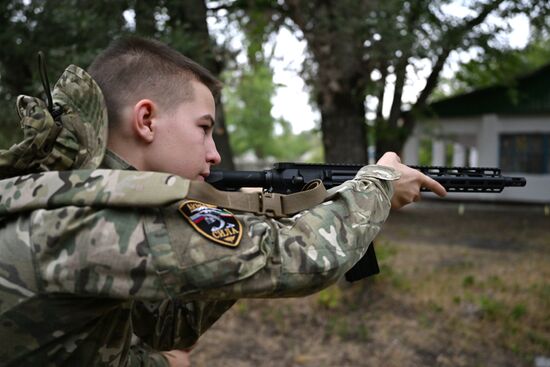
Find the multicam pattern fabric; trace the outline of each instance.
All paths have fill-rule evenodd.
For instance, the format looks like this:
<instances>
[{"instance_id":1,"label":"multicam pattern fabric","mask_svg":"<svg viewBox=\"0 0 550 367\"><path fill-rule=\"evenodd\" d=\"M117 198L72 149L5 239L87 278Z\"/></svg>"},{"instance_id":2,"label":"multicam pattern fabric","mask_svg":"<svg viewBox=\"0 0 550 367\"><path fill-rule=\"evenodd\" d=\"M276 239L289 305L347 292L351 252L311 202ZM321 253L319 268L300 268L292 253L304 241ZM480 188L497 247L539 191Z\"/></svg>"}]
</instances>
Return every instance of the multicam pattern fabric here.
<instances>
[{"instance_id":1,"label":"multicam pattern fabric","mask_svg":"<svg viewBox=\"0 0 550 367\"><path fill-rule=\"evenodd\" d=\"M104 155L107 135L107 114L102 92L93 79L83 70L72 64L65 71L56 84L52 93L53 100L62 110L59 121L55 121L43 101L37 98L26 96L20 96L17 100L17 108L20 118L20 124L24 134L24 140L7 150L0 150L0 179L28 173L53 170L88 169L97 168L101 162Z\"/></svg>"},{"instance_id":2,"label":"multicam pattern fabric","mask_svg":"<svg viewBox=\"0 0 550 367\"><path fill-rule=\"evenodd\" d=\"M178 212L178 207L185 196L186 180L161 173L107 170L40 173L1 181L0 216L2 223L0 242L0 335L4 341L0 347L0 358L7 365L71 365L113 366L118 365L139 365L157 358L158 363L164 362L153 350L164 350L189 346L239 297L284 297L310 294L333 283L362 256L388 214L391 194L390 182L376 178L395 179L395 173L388 169L372 166L361 169L356 178L333 190L327 202L290 218L277 220L246 213L237 214L245 233L238 248L227 248L210 242L196 232ZM132 333L140 337L140 345L130 345ZM137 194L135 187L143 187Z\"/></svg>"}]
</instances>

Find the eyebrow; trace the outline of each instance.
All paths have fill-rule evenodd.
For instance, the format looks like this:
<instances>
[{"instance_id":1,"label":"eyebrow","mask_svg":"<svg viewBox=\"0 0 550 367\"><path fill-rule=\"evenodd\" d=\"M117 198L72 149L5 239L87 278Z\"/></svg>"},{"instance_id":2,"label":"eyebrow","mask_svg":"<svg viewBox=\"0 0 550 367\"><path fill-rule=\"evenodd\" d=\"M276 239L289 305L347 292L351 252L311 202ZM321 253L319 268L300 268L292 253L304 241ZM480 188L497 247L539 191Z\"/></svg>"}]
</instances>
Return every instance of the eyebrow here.
<instances>
[{"instance_id":1,"label":"eyebrow","mask_svg":"<svg viewBox=\"0 0 550 367\"><path fill-rule=\"evenodd\" d=\"M215 124L215 121L213 117L209 114L207 114L202 116L198 119L201 120L206 120L210 121L211 125L212 128Z\"/></svg>"}]
</instances>

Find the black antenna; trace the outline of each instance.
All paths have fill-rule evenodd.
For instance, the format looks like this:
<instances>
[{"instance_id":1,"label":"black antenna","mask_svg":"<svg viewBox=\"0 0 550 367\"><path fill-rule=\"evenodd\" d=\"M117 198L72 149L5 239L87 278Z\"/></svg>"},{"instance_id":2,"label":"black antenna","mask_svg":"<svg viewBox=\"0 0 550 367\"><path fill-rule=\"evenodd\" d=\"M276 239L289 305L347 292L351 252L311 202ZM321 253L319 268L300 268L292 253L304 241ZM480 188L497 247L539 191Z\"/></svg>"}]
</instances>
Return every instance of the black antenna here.
<instances>
[{"instance_id":1,"label":"black antenna","mask_svg":"<svg viewBox=\"0 0 550 367\"><path fill-rule=\"evenodd\" d=\"M60 123L58 117L61 115L62 111L60 107L56 105L54 105L52 96L50 86L49 80L46 71L46 64L45 57L42 51L38 51L38 64L39 72L43 88L46 95L47 101L47 107L50 113L56 122Z\"/></svg>"}]
</instances>

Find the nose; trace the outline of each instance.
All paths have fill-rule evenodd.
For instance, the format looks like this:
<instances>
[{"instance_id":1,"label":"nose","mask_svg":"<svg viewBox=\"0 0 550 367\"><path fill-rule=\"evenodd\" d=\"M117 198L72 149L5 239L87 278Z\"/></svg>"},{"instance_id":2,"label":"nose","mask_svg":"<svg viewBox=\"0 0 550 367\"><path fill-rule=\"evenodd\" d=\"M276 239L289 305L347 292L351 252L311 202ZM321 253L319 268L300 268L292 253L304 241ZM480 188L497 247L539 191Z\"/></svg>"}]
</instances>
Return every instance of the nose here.
<instances>
[{"instance_id":1,"label":"nose","mask_svg":"<svg viewBox=\"0 0 550 367\"><path fill-rule=\"evenodd\" d=\"M214 138L210 138L210 142L207 149L206 156L206 161L211 165L218 165L221 161L221 157L218 151L217 150L216 145L213 139Z\"/></svg>"}]
</instances>

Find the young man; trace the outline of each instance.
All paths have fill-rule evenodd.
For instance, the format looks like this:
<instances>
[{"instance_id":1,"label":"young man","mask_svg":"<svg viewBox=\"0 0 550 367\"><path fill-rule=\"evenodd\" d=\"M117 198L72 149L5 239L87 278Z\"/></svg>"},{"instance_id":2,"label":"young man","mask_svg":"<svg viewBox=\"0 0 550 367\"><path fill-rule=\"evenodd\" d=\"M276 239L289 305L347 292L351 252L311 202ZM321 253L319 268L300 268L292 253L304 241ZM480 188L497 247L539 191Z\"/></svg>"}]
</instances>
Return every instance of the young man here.
<instances>
[{"instance_id":1,"label":"young man","mask_svg":"<svg viewBox=\"0 0 550 367\"><path fill-rule=\"evenodd\" d=\"M159 42L135 38L116 40L88 69L104 93L109 119L107 151L101 150L103 139L91 137L70 126L95 126L100 137L104 118L99 89L87 74L70 67L54 90L54 101L61 103L63 131L48 135L42 140L55 139L51 144L34 150L47 153L32 168L18 174L40 172L0 181L3 194L0 200L0 297L0 337L6 341L0 348L0 357L6 365L178 365L188 362L185 352L238 298L298 296L313 293L335 282L363 256L392 207L397 208L417 200L422 186L444 196L445 191L437 182L401 164L397 155L387 152L377 164L360 169L356 178L331 191L323 203L289 217L277 219L249 212L232 213L216 206L216 200L201 202L192 193L220 159L212 138L215 112L214 96L220 85L205 69ZM39 102L19 109L35 120L54 121ZM74 140L88 143L93 149L75 148ZM105 153L100 170L95 163ZM70 171L81 167L89 170Z\"/></svg>"}]
</instances>

